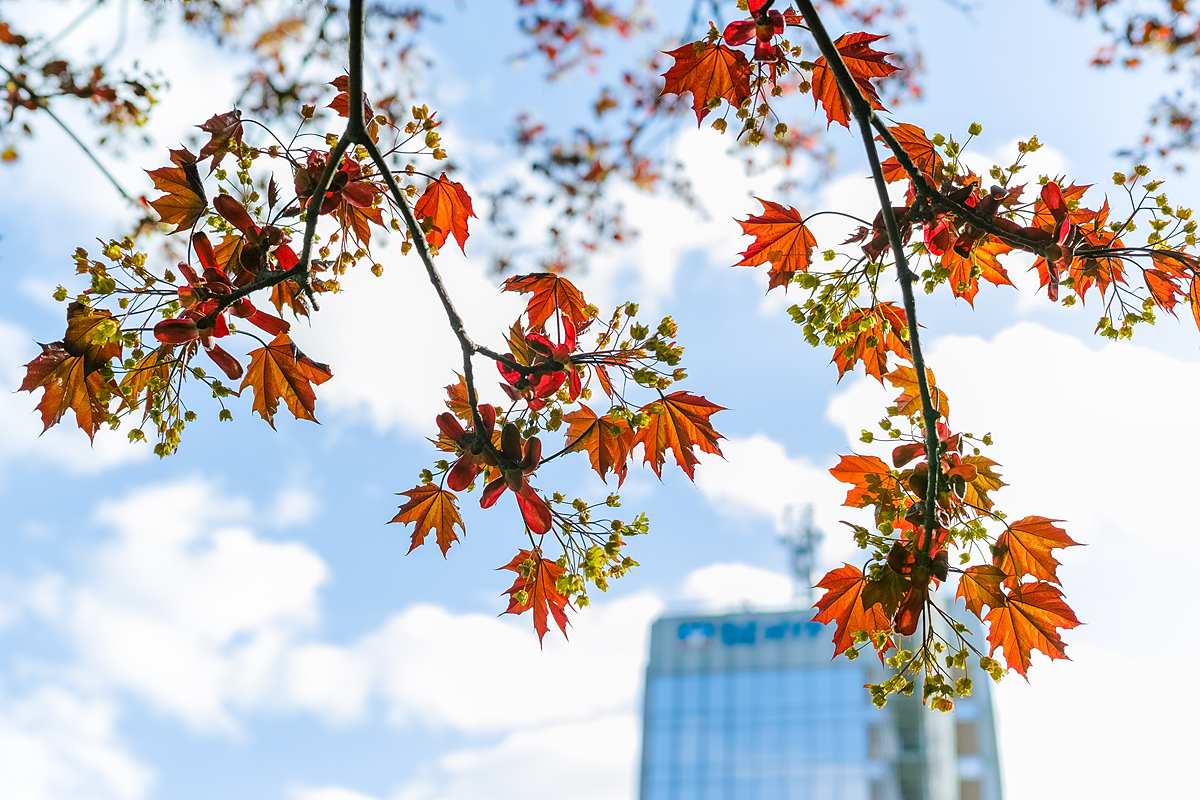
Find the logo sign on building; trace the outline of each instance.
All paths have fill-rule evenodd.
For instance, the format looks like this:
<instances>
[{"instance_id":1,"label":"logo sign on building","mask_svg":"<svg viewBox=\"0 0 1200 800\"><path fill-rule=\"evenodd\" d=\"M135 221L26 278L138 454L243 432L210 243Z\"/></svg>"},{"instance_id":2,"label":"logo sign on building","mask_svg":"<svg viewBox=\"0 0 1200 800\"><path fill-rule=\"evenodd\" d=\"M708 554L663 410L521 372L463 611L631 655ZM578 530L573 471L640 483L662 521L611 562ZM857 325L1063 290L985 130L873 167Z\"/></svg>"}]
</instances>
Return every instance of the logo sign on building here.
<instances>
[{"instance_id":1,"label":"logo sign on building","mask_svg":"<svg viewBox=\"0 0 1200 800\"><path fill-rule=\"evenodd\" d=\"M718 624L711 621L687 621L679 624L677 635L679 648L687 650L708 649L717 640L724 646L752 646L761 641L779 641L791 639L809 639L818 637L824 626L810 620L792 621L785 619L763 621L749 620L744 622L728 621Z\"/></svg>"}]
</instances>

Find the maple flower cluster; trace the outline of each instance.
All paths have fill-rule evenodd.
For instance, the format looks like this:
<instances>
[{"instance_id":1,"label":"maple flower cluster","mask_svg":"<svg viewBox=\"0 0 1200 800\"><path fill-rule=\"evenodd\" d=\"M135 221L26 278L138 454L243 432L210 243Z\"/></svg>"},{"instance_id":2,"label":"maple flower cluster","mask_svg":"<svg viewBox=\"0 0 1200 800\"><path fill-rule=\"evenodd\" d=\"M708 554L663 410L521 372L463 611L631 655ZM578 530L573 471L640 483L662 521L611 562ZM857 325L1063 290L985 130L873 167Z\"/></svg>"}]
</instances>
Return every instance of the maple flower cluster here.
<instances>
[{"instance_id":1,"label":"maple flower cluster","mask_svg":"<svg viewBox=\"0 0 1200 800\"><path fill-rule=\"evenodd\" d=\"M603 591L637 563L625 553L626 539L649 530L644 513L626 521L609 516L621 497L591 502L537 489L547 463L581 453L601 479L621 486L636 455L660 478L669 455L690 480L702 453L721 454L711 417L723 408L675 385L687 377L673 319L643 325L633 302L617 307L607 322L559 270L508 278L501 290L529 296L500 353L475 343L451 304L434 260L451 240L464 252L475 215L468 190L446 172L418 170L422 158L446 161L435 114L421 105L405 121L375 112L361 88L361 72L331 81L336 94L327 107L348 122L342 134L247 143L240 111L217 114L198 127L209 137L199 151L170 150L170 164L148 173L161 196L142 204L154 214L140 228L186 234L171 269L156 267L131 237L106 243L99 259L77 250L74 263L89 285L73 296L62 286L54 296L66 304L66 331L27 364L21 390L43 392L37 408L47 429L70 413L87 436L142 413L130 439L152 425L161 457L176 451L185 424L197 418L183 392L187 382L202 382L230 420L226 399L250 390L252 410L273 426L281 404L296 418L315 421L316 390L333 372L292 343L286 310L297 320L319 310L320 295L340 291L339 277L362 261L381 274L370 248L379 230L402 234L400 251L422 259L462 350L465 366L435 421L441 458L422 473L392 521L412 526L410 552L432 537L444 556L465 529L457 502L480 485L480 508L493 509L511 491L520 515L521 548L501 569L514 573L506 614L530 612L540 641L553 621L566 635L567 609L588 605L588 585ZM808 94L830 125L861 124L867 151L891 150L887 160L872 159L877 189L905 180L907 192L819 259L809 214L761 197L761 211L738 222L752 241L735 266L769 266L768 289L796 287L809 295L788 309L808 343L829 347L840 378L856 369L899 392L878 428L891 453L844 455L830 473L849 487L844 505L872 511L872 527L852 525L866 562L833 569L820 581L816 620L834 625L835 656L874 649L894 674L869 690L879 706L894 692L911 693L923 672L923 699L943 712L972 689L964 671L970 657L997 680L1006 668L1026 676L1034 652L1065 659L1062 633L1080 623L1062 595L1056 552L1076 544L1053 519L1033 515L1010 521L991 496L1004 485L996 463L981 453L992 441L951 428L949 403L920 349L913 284L974 303L983 283L1012 287L1004 260L1011 252L1029 252L1047 299L1069 306L1099 296L1100 336L1131 337L1134 326L1189 306L1200 327L1200 271L1192 211L1171 205L1143 166L1112 178L1127 194L1132 213L1113 219L1109 203L1084 205L1089 187L1042 175L1035 187L1015 182L1023 157L1041 145L1032 137L1009 167L993 166L988 187L961 159L978 126L962 142L904 123L887 126L864 108L885 111L878 90L900 70L876 45L884 36L861 31L830 38L808 2L780 12L771 0L745 0L746 17L673 50L660 95L689 95L698 124L720 109L711 126L722 133L733 120L746 144L760 144L784 97ZM587 32L607 28L627 35L635 22L591 1L571 20L534 14L529 29L552 65L563 66L565 44L594 56ZM566 193L597 195L618 166L600 155L609 144L583 131L573 146L551 145L546 175L573 170ZM51 62L41 71L69 96L92 97L111 112L145 117L141 102L122 102L99 72L84 86L65 63ZM966 610L987 625L987 653L932 595L952 577ZM627 177L638 186L654 186L659 172L633 148L635 133L624 141ZM503 406L481 401L473 358L495 361ZM42 109L26 75L14 75L9 98L13 111ZM788 27L804 27L822 53L810 62L784 35ZM899 280L904 307L880 298L880 279L891 268ZM527 147L544 139L545 127L522 123L518 138ZM1126 243L1147 216L1150 230L1142 247ZM588 213L589 222L623 235L619 222ZM606 92L594 106L599 116L619 104ZM772 134L788 149L789 127L777 121ZM28 44L0 23L4 45ZM204 371L209 362L238 387ZM650 88L638 108L657 108ZM317 109L304 106L304 125L312 124Z\"/></svg>"},{"instance_id":2,"label":"maple flower cluster","mask_svg":"<svg viewBox=\"0 0 1200 800\"><path fill-rule=\"evenodd\" d=\"M1044 175L1032 191L1014 180L1025 156L1041 146L1035 137L1021 144L1014 164L990 170L990 187L962 163L963 149L982 129L973 124L965 143L901 123L875 129L892 156L882 161L877 183L908 181L903 207L883 208L842 242L859 252L826 250L821 260L838 263L824 270L814 256L818 246L805 214L761 197L762 212L738 221L752 241L735 266L769 266L768 289L798 287L810 294L788 310L810 344L830 346L840 377L860 366L866 374L901 391L881 425L887 437L907 439L893 449L891 465L873 455L844 456L831 473L852 486L845 505L874 510L875 530L855 525L856 540L870 555L862 569L848 564L824 576L816 620L835 624L835 652L853 657L870 644L896 673L871 691L881 706L890 693L914 691L913 673L924 673L923 697L932 706L946 711L971 685L960 671L973 652L984 670L999 678L1001 653L1008 668L1024 676L1035 649L1052 658L1065 658L1061 632L1079 624L1060 591L1053 551L1076 544L1051 519L1030 516L1011 523L989 496L1003 485L994 462L979 453L981 441L949 428L949 403L918 352L914 299L902 307L877 296L883 271L894 265L905 293L918 280L929 293L946 283L954 296L973 304L983 282L1012 287L1002 257L1019 249L1036 256L1033 265L1048 299L1072 305L1096 288L1104 307L1096 332L1114 338L1129 337L1133 327L1188 300L1200 327L1200 262L1186 250L1197 243L1190 209L1172 207L1158 189L1142 166L1113 180L1128 191L1132 212L1127 220L1111 220L1108 202L1089 209L1080 202L1087 188ZM675 63L665 74L664 94L691 95L698 123L722 105L743 123L739 135L757 145L773 103L790 89L809 93L830 122L849 127L855 112L847 92L855 92L873 109L884 110L875 82L898 71L873 45L883 37L863 31L824 42L819 59L799 63L799 50L780 38L793 21L814 30L815 20L775 11L772 2L748 1L749 16L669 53ZM983 652L971 642L965 627L932 601L932 592L953 573L968 611L987 624L990 650ZM1152 216L1145 247L1130 247L1125 241L1139 212ZM1145 282L1144 296L1127 279L1136 268ZM754 42L753 62L736 48ZM827 60L837 58L845 68L841 79ZM724 117L711 126L725 132Z\"/></svg>"},{"instance_id":3,"label":"maple flower cluster","mask_svg":"<svg viewBox=\"0 0 1200 800\"><path fill-rule=\"evenodd\" d=\"M508 278L503 289L530 295L525 312L508 334L509 353L492 355L501 377L500 387L512 405L507 410L476 400L478 388L464 377L447 388L449 410L437 416L438 447L451 456L422 473L422 483L402 495L408 498L393 521L413 525L412 549L421 545L432 531L445 555L463 525L457 506L459 493L472 490L481 479L480 507L490 508L511 489L533 547L523 551L506 567L519 574L509 592L511 614L533 610L535 628L541 638L553 618L565 635L566 608L588 604L587 585L603 590L637 563L624 554L625 537L648 531L644 514L629 522L600 515L603 509L620 507L620 496L611 493L602 504L539 493L533 482L540 467L551 459L576 452L585 454L602 480L615 475L618 487L623 483L636 447L642 446L645 462L659 475L669 452L690 478L698 461L695 450L719 454L718 435L707 419L721 407L683 391L665 392L685 376L673 321L665 319L654 330L636 321L637 305L630 303L618 307L606 325L599 322L596 311L569 280L551 272ZM564 447L550 457L543 455L542 434L565 431ZM629 405L628 392L637 386L654 391L658 398L640 406ZM608 410L599 415L586 402L595 401L598 394L611 401ZM553 560L544 553L547 540L561 544L561 555Z\"/></svg>"}]
</instances>

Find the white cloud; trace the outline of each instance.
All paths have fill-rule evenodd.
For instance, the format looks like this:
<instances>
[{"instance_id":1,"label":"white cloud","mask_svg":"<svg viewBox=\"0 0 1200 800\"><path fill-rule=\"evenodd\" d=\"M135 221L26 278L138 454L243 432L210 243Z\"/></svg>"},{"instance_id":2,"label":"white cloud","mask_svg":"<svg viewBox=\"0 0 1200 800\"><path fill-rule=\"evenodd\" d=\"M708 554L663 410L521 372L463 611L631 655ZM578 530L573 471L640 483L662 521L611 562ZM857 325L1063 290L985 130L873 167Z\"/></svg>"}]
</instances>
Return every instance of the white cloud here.
<instances>
[{"instance_id":1,"label":"white cloud","mask_svg":"<svg viewBox=\"0 0 1200 800\"><path fill-rule=\"evenodd\" d=\"M484 797L494 800L518 800L559 796L568 786L570 796L579 800L630 800L635 794L634 784L640 727L638 715L626 712L575 723L548 726L518 731L507 736L495 746L462 749L440 757L435 768L399 791L393 800L473 800Z\"/></svg>"},{"instance_id":2,"label":"white cloud","mask_svg":"<svg viewBox=\"0 0 1200 800\"><path fill-rule=\"evenodd\" d=\"M631 800L635 797L641 718L630 710L573 723L555 724L511 732L493 743L457 749L442 756L386 796L390 800L514 800L559 796L567 786L571 797L580 800ZM293 787L288 800L376 800L373 796L337 786Z\"/></svg>"},{"instance_id":3,"label":"white cloud","mask_svg":"<svg viewBox=\"0 0 1200 800\"><path fill-rule=\"evenodd\" d=\"M289 800L374 800L370 796L346 789L337 787L294 787L288 793Z\"/></svg>"},{"instance_id":4,"label":"white cloud","mask_svg":"<svg viewBox=\"0 0 1200 800\"><path fill-rule=\"evenodd\" d=\"M499 619L479 614L456 615L432 605L417 605L395 616L361 646L377 669L382 694L387 698L391 718L398 723L416 721L425 726L456 729L471 733L485 733L580 719L628 707L639 690L649 621L661 610L661 603L653 596L642 594L596 605L571 618L571 643L561 642L551 630L541 651L528 619ZM528 703L517 716L507 704L496 702L518 685L537 686L539 696L573 698L570 703ZM578 692L578 686L605 686L604 692Z\"/></svg>"},{"instance_id":5,"label":"white cloud","mask_svg":"<svg viewBox=\"0 0 1200 800\"><path fill-rule=\"evenodd\" d=\"M3 794L6 800L137 800L146 796L152 781L152 772L127 752L115 733L116 708L107 701L81 698L58 688L42 687L21 698L8 697L0 689L0 773L3 777Z\"/></svg>"},{"instance_id":6,"label":"white cloud","mask_svg":"<svg viewBox=\"0 0 1200 800\"><path fill-rule=\"evenodd\" d=\"M1068 797L1184 797L1194 795L1195 785L1189 766L1194 758L1194 722L1200 712L1200 703L1183 681L1172 680L1162 663L1187 664L1187 659L1150 664L1139 658L1130 658L1119 648L1078 646L1070 654L1074 661L1038 664L1028 684L1012 676L997 688L1006 795L1034 800ZM1063 765L1102 764L1103 769L1071 769Z\"/></svg>"},{"instance_id":7,"label":"white cloud","mask_svg":"<svg viewBox=\"0 0 1200 800\"><path fill-rule=\"evenodd\" d=\"M796 600L794 581L784 574L741 563L721 563L695 570L685 578L680 593L684 599L697 603L704 609L710 611L738 611L750 608L771 608L791 605Z\"/></svg>"},{"instance_id":8,"label":"white cloud","mask_svg":"<svg viewBox=\"0 0 1200 800\"><path fill-rule=\"evenodd\" d=\"M313 332L296 327L294 336L313 357L331 364L335 377L321 387L320 403L347 417L365 417L378 429L398 428L413 437L427 437L435 430L434 419L444 408L446 385L456 382L455 372L463 371L461 352L442 307L418 258L398 256L398 247L391 246L380 259L386 270L378 279L363 268L354 270L343 279L344 293L322 299L322 311L315 315ZM500 292L481 264L468 262L449 245L436 260L451 296L473 339L501 351L505 349L503 336L525 307L516 294ZM499 401L499 373L488 359L476 358L476 382L484 396ZM302 343L309 336L321 336L310 348Z\"/></svg>"},{"instance_id":9,"label":"white cloud","mask_svg":"<svg viewBox=\"0 0 1200 800\"><path fill-rule=\"evenodd\" d=\"M761 207L752 197L778 182L780 174L776 169L754 177L747 176L739 158L729 153L731 139L706 129L687 128L674 139L671 156L683 163L696 197L701 198L703 213L680 202L664 201L663 197L627 188L615 195L624 204L627 218L640 230L635 246L602 253L591 262L588 276L584 280L599 297L610 293L618 282L632 278L631 297L609 297L609 303L635 298L649 309L674 294L675 280L684 258L690 254L703 254L721 267L736 263L747 242L735 220L760 212Z\"/></svg>"},{"instance_id":10,"label":"white cloud","mask_svg":"<svg viewBox=\"0 0 1200 800\"><path fill-rule=\"evenodd\" d=\"M317 617L317 590L326 577L326 567L316 555L300 544L267 542L231 523L251 515L248 503L221 495L213 486L198 480L137 491L123 500L102 504L96 518L116 529L117 535L100 547L83 577L63 593L56 616L79 652L82 670L91 680L125 689L200 728L232 730L235 726L229 703L253 701L272 687L270 667L290 637L313 626Z\"/></svg>"},{"instance_id":11,"label":"white cloud","mask_svg":"<svg viewBox=\"0 0 1200 800\"><path fill-rule=\"evenodd\" d=\"M285 528L311 521L320 511L320 502L313 493L297 487L284 487L277 493L270 507L264 511L263 519L264 523L274 527Z\"/></svg>"},{"instance_id":12,"label":"white cloud","mask_svg":"<svg viewBox=\"0 0 1200 800\"><path fill-rule=\"evenodd\" d=\"M116 533L96 549L83 573L69 581L53 575L29 582L30 600L14 610L34 612L63 632L76 652L76 663L58 670L67 679L95 691L122 690L202 731L237 732L241 713L304 709L340 724L360 719L372 700L381 700L392 723L481 733L576 720L627 708L639 691L647 626L663 605L648 593L599 604L572 618L570 644L550 633L542 650L527 618L452 613L434 605L413 605L357 639L346 643L322 641L315 636L320 615L319 592L328 572L323 560L301 543L266 541L238 524L256 513L249 503L225 495L209 483L193 480L146 489L101 506L96 518ZM511 686L533 681L550 696L576 696L578 685L605 685L605 693L586 694L569 705L539 704L514 717L504 698Z\"/></svg>"},{"instance_id":13,"label":"white cloud","mask_svg":"<svg viewBox=\"0 0 1200 800\"><path fill-rule=\"evenodd\" d=\"M816 527L826 535L820 554L823 560L837 562L857 552L842 532L847 530L840 520L851 520L866 524L868 520L861 509L848 509L841 506L847 487L834 479L825 467L819 467L803 456L790 457L782 445L761 433L744 438L730 438L722 442L723 459L706 455L702 457L703 467L697 471L696 486L721 513L738 516L747 512L772 517L777 531L786 531L788 508L812 503Z\"/></svg>"}]
</instances>

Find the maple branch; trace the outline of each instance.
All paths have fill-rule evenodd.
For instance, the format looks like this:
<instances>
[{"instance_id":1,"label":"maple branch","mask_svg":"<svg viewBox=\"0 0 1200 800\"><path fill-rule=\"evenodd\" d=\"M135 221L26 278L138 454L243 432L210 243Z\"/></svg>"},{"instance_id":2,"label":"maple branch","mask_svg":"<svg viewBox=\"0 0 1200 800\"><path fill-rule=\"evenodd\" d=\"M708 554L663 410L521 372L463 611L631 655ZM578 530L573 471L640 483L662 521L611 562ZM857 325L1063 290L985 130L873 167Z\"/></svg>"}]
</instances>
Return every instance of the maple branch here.
<instances>
[{"instance_id":1,"label":"maple branch","mask_svg":"<svg viewBox=\"0 0 1200 800\"><path fill-rule=\"evenodd\" d=\"M364 13L364 0L351 0L349 15L349 30L348 119L347 126L339 145L353 141L366 149L372 161L380 171L412 237L413 244L447 316L451 328L459 342L463 354L464 378L475 429L481 432L485 427L479 411L471 358L480 349L467 334L463 320L457 311L436 266L423 232L405 196L377 145L367 131L364 119L363 63ZM490 441L485 446L491 449Z\"/></svg>"},{"instance_id":2,"label":"maple branch","mask_svg":"<svg viewBox=\"0 0 1200 800\"><path fill-rule=\"evenodd\" d=\"M67 124L50 109L48 98L38 94L21 79L7 68L0 64L0 69L13 84L19 89L24 90L37 105L53 122L59 126L112 185L125 201L136 205L134 198L129 194L115 177L99 159L97 155L81 140Z\"/></svg>"},{"instance_id":3,"label":"maple branch","mask_svg":"<svg viewBox=\"0 0 1200 800\"><path fill-rule=\"evenodd\" d=\"M936 425L939 414L934 406L920 342L915 299L912 286L916 279L908 265L903 241L888 192L871 127L874 114L820 20L810 0L796 0L796 4L834 75L839 88L847 100L860 131L880 203L880 211L894 256L903 297L909 336L909 351L916 374L921 403L926 455L929 466L928 479L924 502L925 551L931 549L934 538L938 491L941 475L941 463Z\"/></svg>"}]
</instances>

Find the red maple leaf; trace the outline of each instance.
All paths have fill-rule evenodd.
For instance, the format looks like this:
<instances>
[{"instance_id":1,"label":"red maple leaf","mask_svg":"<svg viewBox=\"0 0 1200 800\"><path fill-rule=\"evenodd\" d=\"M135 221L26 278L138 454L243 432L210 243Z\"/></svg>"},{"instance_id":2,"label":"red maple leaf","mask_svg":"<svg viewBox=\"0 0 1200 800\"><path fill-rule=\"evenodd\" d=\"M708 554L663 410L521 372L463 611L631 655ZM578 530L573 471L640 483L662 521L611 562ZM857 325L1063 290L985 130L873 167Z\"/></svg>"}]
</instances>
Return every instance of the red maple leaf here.
<instances>
[{"instance_id":1,"label":"red maple leaf","mask_svg":"<svg viewBox=\"0 0 1200 800\"><path fill-rule=\"evenodd\" d=\"M736 109L750 96L750 79L753 68L744 53L721 44L707 44L695 42L665 53L675 59L674 65L664 74L665 82L662 94L681 94L691 92L693 96L692 106L699 124L711 109L710 101L723 99Z\"/></svg>"},{"instance_id":2,"label":"red maple leaf","mask_svg":"<svg viewBox=\"0 0 1200 800\"><path fill-rule=\"evenodd\" d=\"M709 421L711 414L725 409L699 397L679 390L642 408L640 412L649 415L649 422L637 431L634 444L642 444L644 449L644 462L649 464L660 478L667 450L672 452L679 467L694 481L694 468L698 461L694 448L716 455L722 455L717 441L723 437L716 432Z\"/></svg>"},{"instance_id":3,"label":"red maple leaf","mask_svg":"<svg viewBox=\"0 0 1200 800\"><path fill-rule=\"evenodd\" d=\"M786 288L792 277L799 272L807 272L816 243L815 238L805 225L804 220L795 209L756 197L763 206L763 214L759 216L749 216L745 221L738 221L745 235L755 236L756 240L747 250L741 253L742 260L733 266L757 266L769 261L772 266L769 272L769 289L781 286Z\"/></svg>"},{"instance_id":4,"label":"red maple leaf","mask_svg":"<svg viewBox=\"0 0 1200 800\"><path fill-rule=\"evenodd\" d=\"M401 506L397 514L390 522L411 523L415 525L409 552L422 544L430 531L436 531L436 541L444 557L452 544L458 538L454 531L455 526L463 528L462 520L457 507L455 494L430 483L422 485L400 494L409 498L408 502Z\"/></svg>"},{"instance_id":5,"label":"red maple leaf","mask_svg":"<svg viewBox=\"0 0 1200 800\"><path fill-rule=\"evenodd\" d=\"M473 211L471 199L462 184L450 181L443 172L437 181L432 181L413 207L414 214L419 219L428 219L432 226L426 235L426 239L431 246L440 249L451 234L465 255L465 242L469 236L468 219L476 216Z\"/></svg>"},{"instance_id":6,"label":"red maple leaf","mask_svg":"<svg viewBox=\"0 0 1200 800\"><path fill-rule=\"evenodd\" d=\"M1003 649L1005 660L1009 667L1024 678L1031 663L1031 652L1036 649L1052 659L1066 658L1065 647L1057 630L1074 628L1080 624L1074 613L1065 602L1058 587L1046 582L1037 582L1013 587L1004 597L1003 605L993 608L985 618L989 625L988 640L991 645L993 658L997 649Z\"/></svg>"},{"instance_id":7,"label":"red maple leaf","mask_svg":"<svg viewBox=\"0 0 1200 800\"><path fill-rule=\"evenodd\" d=\"M835 647L834 658L854 645L853 635L861 630L871 633L889 629L890 623L878 603L864 609L862 595L869 582L859 569L848 564L826 574L815 587L826 591L814 606L818 611L813 620L822 623L837 622L833 640Z\"/></svg>"},{"instance_id":8,"label":"red maple leaf","mask_svg":"<svg viewBox=\"0 0 1200 800\"><path fill-rule=\"evenodd\" d=\"M506 592L510 597L509 605L504 613L519 614L532 609L535 629L541 644L548 629L548 619L551 614L565 637L568 621L565 610L568 605L568 598L557 589L557 579L565 573L565 569L549 559L542 558L540 550L522 550L507 564L501 568L517 573L517 578Z\"/></svg>"},{"instance_id":9,"label":"red maple leaf","mask_svg":"<svg viewBox=\"0 0 1200 800\"><path fill-rule=\"evenodd\" d=\"M233 144L242 144L243 124L241 118L241 112L235 109L224 114L214 115L203 124L197 127L211 134L210 140L204 144L196 160L203 160L209 156L213 156L212 169L218 167L225 154L233 150Z\"/></svg>"},{"instance_id":10,"label":"red maple leaf","mask_svg":"<svg viewBox=\"0 0 1200 800\"><path fill-rule=\"evenodd\" d=\"M527 304L528 327L531 331L537 329L561 313L578 329L594 317L594 312L582 294L569 280L553 273L537 273L510 277L503 283L503 290L532 295Z\"/></svg>"},{"instance_id":11,"label":"red maple leaf","mask_svg":"<svg viewBox=\"0 0 1200 800\"><path fill-rule=\"evenodd\" d=\"M844 34L834 44L863 95L873 109L880 110L884 108L870 79L887 76L898 69L884 61L889 54L872 50L870 44L886 36L860 32ZM851 114L848 101L837 86L836 80L823 55L814 64L811 75L812 93L815 101L825 108L830 126L835 121L848 128Z\"/></svg>"}]
</instances>

